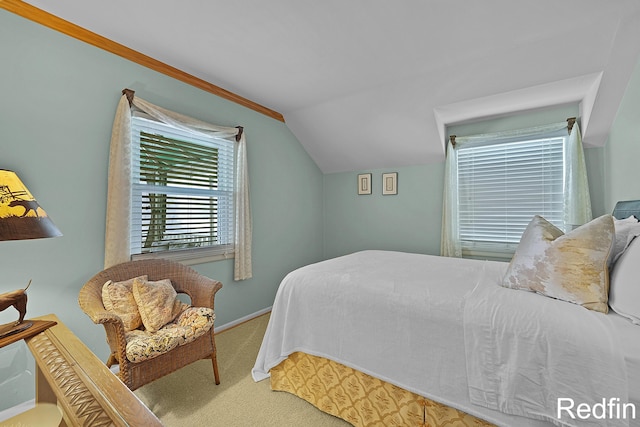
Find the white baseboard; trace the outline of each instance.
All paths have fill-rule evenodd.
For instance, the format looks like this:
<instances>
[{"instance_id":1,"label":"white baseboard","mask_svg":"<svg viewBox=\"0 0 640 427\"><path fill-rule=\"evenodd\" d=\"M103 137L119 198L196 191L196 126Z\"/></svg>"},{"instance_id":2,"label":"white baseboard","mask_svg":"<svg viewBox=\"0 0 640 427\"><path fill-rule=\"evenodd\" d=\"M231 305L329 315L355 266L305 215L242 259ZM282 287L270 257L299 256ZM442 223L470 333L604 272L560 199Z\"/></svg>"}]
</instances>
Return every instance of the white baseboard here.
<instances>
[{"instance_id":1,"label":"white baseboard","mask_svg":"<svg viewBox=\"0 0 640 427\"><path fill-rule=\"evenodd\" d=\"M233 321L217 327L214 327L214 332L219 333L223 331L231 328L238 325L255 318L267 313L271 311L272 305L266 308L248 315Z\"/></svg>"},{"instance_id":2,"label":"white baseboard","mask_svg":"<svg viewBox=\"0 0 640 427\"><path fill-rule=\"evenodd\" d=\"M0 422L8 419L24 412L35 407L35 399L30 400L7 409L0 411Z\"/></svg>"}]
</instances>

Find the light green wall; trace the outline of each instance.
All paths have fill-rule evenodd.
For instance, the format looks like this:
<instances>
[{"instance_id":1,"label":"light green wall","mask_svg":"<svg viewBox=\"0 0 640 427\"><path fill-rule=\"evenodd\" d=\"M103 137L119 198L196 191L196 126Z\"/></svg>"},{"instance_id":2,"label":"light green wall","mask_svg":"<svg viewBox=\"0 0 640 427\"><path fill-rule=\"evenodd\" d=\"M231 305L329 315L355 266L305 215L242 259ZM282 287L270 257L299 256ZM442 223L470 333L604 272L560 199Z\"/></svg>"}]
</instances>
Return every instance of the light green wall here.
<instances>
[{"instance_id":1,"label":"light green wall","mask_svg":"<svg viewBox=\"0 0 640 427\"><path fill-rule=\"evenodd\" d=\"M325 257L329 258L364 249L374 249L393 250L433 254L440 254L440 231L442 204L442 187L444 168L443 163L368 171L328 174L324 176L325 199L324 244ZM397 195L382 195L382 174L388 172L398 172ZM372 195L357 195L357 174L372 172Z\"/></svg>"},{"instance_id":2,"label":"light green wall","mask_svg":"<svg viewBox=\"0 0 640 427\"><path fill-rule=\"evenodd\" d=\"M531 111L524 113L516 113L506 116L492 119L488 119L464 124L448 126L447 131L447 135L467 136L471 135L513 130L522 129L527 127L531 127L545 125L550 123L563 122L572 117L579 117L579 105L575 103L537 110Z\"/></svg>"},{"instance_id":3,"label":"light green wall","mask_svg":"<svg viewBox=\"0 0 640 427\"><path fill-rule=\"evenodd\" d=\"M639 178L640 162L640 60L639 60L627 88L610 133L608 142L604 149L605 177L606 186L605 199L608 211L612 210L616 202L622 200L631 200L640 199L640 182Z\"/></svg>"},{"instance_id":4,"label":"light green wall","mask_svg":"<svg viewBox=\"0 0 640 427\"><path fill-rule=\"evenodd\" d=\"M253 252L253 279L240 282L232 281L233 264L230 260L194 266L197 270L222 282L225 286L216 296L216 326L225 324L270 306L281 279L292 269L322 259L322 213L323 179L320 171L285 124L140 66L7 12L0 9L0 168L14 169L64 234L61 238L26 241L0 242L1 293L23 287L33 278L29 292L28 317L54 313L102 359L106 361L107 349L103 327L93 324L77 305L79 287L103 267L107 176L110 134L116 106L123 88L131 88L143 99L181 113L220 125L244 127L247 136L254 237ZM0 411L33 398L33 379L16 354L30 354L22 342L0 349ZM17 311L10 309L0 312L0 324L17 319ZM16 375L23 378L5 383Z\"/></svg>"},{"instance_id":5,"label":"light green wall","mask_svg":"<svg viewBox=\"0 0 640 427\"><path fill-rule=\"evenodd\" d=\"M439 255L441 234L444 163L408 167L329 174L324 176L325 205L324 226L324 255L329 258L364 249L382 249L415 252ZM551 109L497 119L455 126L448 129L448 134L469 135L515 129L565 120L570 117L579 116L578 105L566 105ZM612 211L604 203L604 148L586 148L585 153L594 216ZM381 173L398 171L398 196L381 196ZM369 173L373 174L373 194L357 196L357 174Z\"/></svg>"}]
</instances>

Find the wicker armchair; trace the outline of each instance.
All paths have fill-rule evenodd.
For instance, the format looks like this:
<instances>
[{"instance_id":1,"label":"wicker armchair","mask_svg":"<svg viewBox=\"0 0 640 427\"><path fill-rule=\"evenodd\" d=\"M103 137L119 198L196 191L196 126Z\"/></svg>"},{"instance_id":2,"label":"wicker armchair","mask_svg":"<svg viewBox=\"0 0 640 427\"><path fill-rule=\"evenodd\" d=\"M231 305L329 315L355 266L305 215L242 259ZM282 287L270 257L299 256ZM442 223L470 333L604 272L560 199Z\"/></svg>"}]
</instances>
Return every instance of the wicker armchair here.
<instances>
[{"instance_id":1,"label":"wicker armchair","mask_svg":"<svg viewBox=\"0 0 640 427\"><path fill-rule=\"evenodd\" d=\"M192 306L214 308L215 293L222 287L221 283L201 275L191 268L176 262L159 259L150 259L127 262L108 268L92 277L80 290L78 301L83 311L96 323L104 326L111 353L106 364L110 367L115 364L119 364L119 377L129 389L134 390L148 383L201 359L209 358L212 360L215 383L220 384L216 355L216 350L213 326L208 332L189 343L177 347L156 357L136 363L130 362L126 356L126 345L124 325L120 317L106 310L102 301L102 288L107 280L122 281L143 275L154 281L169 278L178 294L183 293L190 297Z\"/></svg>"}]
</instances>

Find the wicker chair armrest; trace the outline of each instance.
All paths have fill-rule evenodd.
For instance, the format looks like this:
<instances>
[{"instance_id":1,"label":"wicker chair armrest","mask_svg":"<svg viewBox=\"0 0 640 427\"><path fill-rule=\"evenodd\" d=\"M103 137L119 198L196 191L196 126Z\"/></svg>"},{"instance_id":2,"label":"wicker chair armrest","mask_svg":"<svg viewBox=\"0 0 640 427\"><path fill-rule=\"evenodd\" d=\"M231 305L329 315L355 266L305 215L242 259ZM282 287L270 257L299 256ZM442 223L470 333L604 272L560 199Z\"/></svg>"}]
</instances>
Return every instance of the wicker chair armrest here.
<instances>
[{"instance_id":1,"label":"wicker chair armrest","mask_svg":"<svg viewBox=\"0 0 640 427\"><path fill-rule=\"evenodd\" d=\"M94 323L104 325L107 341L112 351L118 355L118 360L122 360L126 353L126 340L124 324L121 318L117 315L105 310L98 312L93 312L90 317Z\"/></svg>"},{"instance_id":2,"label":"wicker chair armrest","mask_svg":"<svg viewBox=\"0 0 640 427\"><path fill-rule=\"evenodd\" d=\"M122 325L124 331L124 324L121 318L117 315L109 311L103 309L99 311L94 311L90 313L87 313L91 319L95 324L100 324L111 323L118 324Z\"/></svg>"},{"instance_id":3,"label":"wicker chair armrest","mask_svg":"<svg viewBox=\"0 0 640 427\"><path fill-rule=\"evenodd\" d=\"M95 324L102 324L104 328L108 344L111 350L112 356L116 356L118 360L124 360L126 353L126 344L124 323L119 316L111 312L107 311L102 303L100 291L101 287L90 281L81 290L78 297L78 302L81 308Z\"/></svg>"},{"instance_id":4,"label":"wicker chair armrest","mask_svg":"<svg viewBox=\"0 0 640 427\"><path fill-rule=\"evenodd\" d=\"M191 297L192 305L196 307L206 307L214 309L216 293L222 288L222 283L204 276L201 276L199 280L196 283L197 286L193 286Z\"/></svg>"},{"instance_id":5,"label":"wicker chair armrest","mask_svg":"<svg viewBox=\"0 0 640 427\"><path fill-rule=\"evenodd\" d=\"M190 275L188 279L180 285L180 289L179 292L184 292L190 296L192 306L214 308L215 293L222 288L222 284L220 282L199 274Z\"/></svg>"},{"instance_id":6,"label":"wicker chair armrest","mask_svg":"<svg viewBox=\"0 0 640 427\"><path fill-rule=\"evenodd\" d=\"M124 334L124 324L119 316L105 309L105 308L102 302L101 291L101 286L97 286L94 282L91 281L79 291L78 302L80 307L95 324L105 324L109 323L113 324L115 330Z\"/></svg>"}]
</instances>

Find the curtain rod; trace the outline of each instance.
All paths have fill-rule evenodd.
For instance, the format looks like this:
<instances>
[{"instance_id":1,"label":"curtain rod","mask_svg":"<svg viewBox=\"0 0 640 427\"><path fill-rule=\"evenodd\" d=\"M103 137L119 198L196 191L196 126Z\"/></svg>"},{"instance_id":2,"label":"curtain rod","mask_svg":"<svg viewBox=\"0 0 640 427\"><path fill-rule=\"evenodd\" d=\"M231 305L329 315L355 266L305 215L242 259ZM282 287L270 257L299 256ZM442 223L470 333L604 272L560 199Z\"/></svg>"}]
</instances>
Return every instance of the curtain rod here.
<instances>
[{"instance_id":1,"label":"curtain rod","mask_svg":"<svg viewBox=\"0 0 640 427\"><path fill-rule=\"evenodd\" d=\"M131 89L127 88L126 88L122 90L122 95L126 96L129 104L130 108L133 107L133 100L135 93L135 91ZM239 130L235 137L237 143L238 142L239 142L243 133L244 128L242 127L244 126L237 126L235 127Z\"/></svg>"},{"instance_id":2,"label":"curtain rod","mask_svg":"<svg viewBox=\"0 0 640 427\"><path fill-rule=\"evenodd\" d=\"M574 125L576 122L577 118L575 117L571 117L566 119L568 132L570 134ZM456 135L451 135L450 134L449 139L453 147L455 147L456 143Z\"/></svg>"},{"instance_id":3,"label":"curtain rod","mask_svg":"<svg viewBox=\"0 0 640 427\"><path fill-rule=\"evenodd\" d=\"M126 88L122 90L122 94L126 96L129 103L130 108L132 107L135 91L127 88Z\"/></svg>"}]
</instances>

